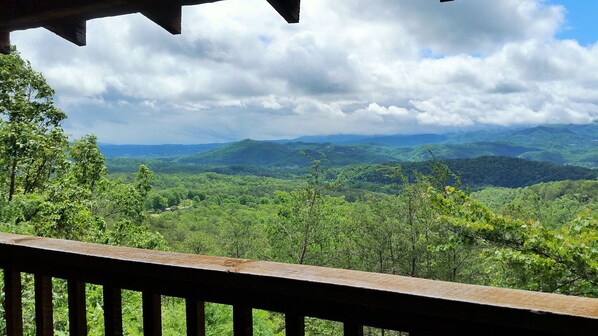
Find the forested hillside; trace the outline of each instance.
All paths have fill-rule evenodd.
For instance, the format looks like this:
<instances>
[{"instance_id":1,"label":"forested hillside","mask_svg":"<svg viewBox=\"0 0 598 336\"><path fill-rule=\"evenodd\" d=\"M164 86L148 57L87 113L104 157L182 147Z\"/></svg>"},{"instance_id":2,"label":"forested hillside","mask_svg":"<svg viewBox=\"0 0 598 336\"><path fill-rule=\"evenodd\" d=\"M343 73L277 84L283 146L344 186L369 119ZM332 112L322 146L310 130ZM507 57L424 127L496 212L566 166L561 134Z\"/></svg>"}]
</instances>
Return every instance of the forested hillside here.
<instances>
[{"instance_id":1,"label":"forested hillside","mask_svg":"<svg viewBox=\"0 0 598 336\"><path fill-rule=\"evenodd\" d=\"M472 159L451 159L443 161L456 175L463 186L478 189L491 186L500 187L522 187L544 182L567 180L592 180L598 178L598 170L594 170L580 167L558 165L546 162L539 162L507 157L484 156ZM366 187L367 183L371 183L381 186L393 182L387 174L389 168L400 167L410 181L414 181L418 174L431 174L430 167L434 161L425 161L423 162L409 162L398 164L372 165L360 165L337 169L338 173L348 176L348 184L355 185L362 183L362 187Z\"/></svg>"},{"instance_id":2,"label":"forested hillside","mask_svg":"<svg viewBox=\"0 0 598 336\"><path fill-rule=\"evenodd\" d=\"M572 166L566 166L545 162L532 161L514 158L495 156L486 156L469 159L453 159L443 160L460 178L463 185L476 189L489 186L506 187L521 187L543 182L567 180L594 179L598 178L598 170ZM282 178L292 178L307 173L309 169L310 157L299 151L294 151L285 154L285 158L295 154L294 161L302 165L281 167L265 165L250 165L257 160L244 158L244 152L233 154L229 151L225 151L231 161L239 164L226 164L222 162L218 164L202 164L175 162L159 160L116 158L107 160L107 166L110 172L117 173L133 172L142 164L147 166L154 172L173 174L196 174L206 172L211 172L227 175L235 175L258 176ZM371 164L365 164L357 158L348 155L344 162L352 164L337 166L325 156L315 153L311 153L317 158L322 159L332 168L330 174L346 177L346 184L353 187L376 190L391 182L386 172L389 167L400 166L405 174L412 182L415 178L416 173L428 174L430 165L434 160L414 162ZM270 156L262 153L256 156Z\"/></svg>"},{"instance_id":3,"label":"forested hillside","mask_svg":"<svg viewBox=\"0 0 598 336\"><path fill-rule=\"evenodd\" d=\"M226 165L260 166L273 167L304 167L309 166L311 159L325 157L336 165L341 166L357 163L379 163L392 161L393 157L380 152L367 146L340 146L329 144L285 143L283 144L271 142L248 140L227 145L213 150L192 155L184 156L174 159L174 163L197 164Z\"/></svg>"},{"instance_id":4,"label":"forested hillside","mask_svg":"<svg viewBox=\"0 0 598 336\"><path fill-rule=\"evenodd\" d=\"M551 291L596 295L594 251L583 257L585 265L576 264L585 244L596 244L596 199L597 181L570 181L536 185L523 189L489 189L470 195L450 185L451 171L443 164L430 167L431 175L421 175L412 183L396 169L389 170L387 174L394 174L394 192L376 193L363 190L350 200L338 191L343 189L342 182L326 180L327 173L315 162L312 173L289 188L274 187L285 180L261 178L263 184L273 187L252 191L257 180L239 176L222 176L208 173L194 179L198 181L188 199L181 193L177 204L173 196L178 188L153 190L146 205L158 211L149 217L149 225L162 233L175 249L191 252L312 264L458 281ZM571 252L571 261L559 260L556 268L545 267ZM568 276L579 271L587 272L582 282ZM562 239L568 240L566 245L552 245ZM156 207L155 199L163 199L162 207ZM523 249L520 242L535 241ZM187 180L182 176L172 176L178 180ZM493 210L481 204L488 204Z\"/></svg>"}]
</instances>

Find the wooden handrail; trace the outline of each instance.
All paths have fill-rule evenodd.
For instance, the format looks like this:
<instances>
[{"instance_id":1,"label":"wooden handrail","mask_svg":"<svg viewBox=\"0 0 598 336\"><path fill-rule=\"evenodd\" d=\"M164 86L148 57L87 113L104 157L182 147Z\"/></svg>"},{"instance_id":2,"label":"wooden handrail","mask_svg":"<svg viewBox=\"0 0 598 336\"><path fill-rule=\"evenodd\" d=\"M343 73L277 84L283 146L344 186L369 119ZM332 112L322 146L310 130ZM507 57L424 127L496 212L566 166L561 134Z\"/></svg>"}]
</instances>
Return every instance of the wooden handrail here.
<instances>
[{"instance_id":1,"label":"wooden handrail","mask_svg":"<svg viewBox=\"0 0 598 336\"><path fill-rule=\"evenodd\" d=\"M144 313L152 314L158 294L186 298L188 302L213 302L234 305L235 320L245 325L235 327L235 335L247 335L246 326L251 307L285 313L288 321L297 328L303 328L302 317L308 316L345 322L345 330L352 334L363 325L410 332L416 334L495 334L548 335L553 334L594 335L598 327L598 299L479 286L330 268L154 251L0 233L0 267L5 269L7 315L8 322L17 320L12 314L20 314L20 307L15 307L15 282L14 272L31 272L40 278L40 287L46 277L64 278L73 283L73 291L78 283L98 284L110 289L129 289L144 293ZM188 316L203 310L197 306L188 308Z\"/></svg>"}]
</instances>

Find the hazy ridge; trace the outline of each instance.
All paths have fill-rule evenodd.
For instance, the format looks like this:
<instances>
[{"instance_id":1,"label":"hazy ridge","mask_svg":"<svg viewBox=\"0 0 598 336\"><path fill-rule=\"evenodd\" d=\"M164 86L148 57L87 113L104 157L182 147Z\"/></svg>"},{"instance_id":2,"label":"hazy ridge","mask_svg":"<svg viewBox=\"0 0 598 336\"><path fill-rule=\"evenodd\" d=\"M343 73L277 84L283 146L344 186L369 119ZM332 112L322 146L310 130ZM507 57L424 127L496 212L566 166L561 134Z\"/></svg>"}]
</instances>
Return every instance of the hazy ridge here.
<instances>
[{"instance_id":1,"label":"hazy ridge","mask_svg":"<svg viewBox=\"0 0 598 336\"><path fill-rule=\"evenodd\" d=\"M290 140L263 141L247 140L225 144L175 145L99 145L105 157L154 158L164 161L180 164L211 165L234 165L268 167L302 167L310 164L310 157L317 158L324 156L335 166L370 163L401 162L413 162L429 160L432 154L439 159L459 159L486 156L501 156L593 168L598 168L598 123L584 125L564 125L540 126L531 128L493 131L481 131L440 135L430 134L383 136L339 135L302 137Z\"/></svg>"}]
</instances>

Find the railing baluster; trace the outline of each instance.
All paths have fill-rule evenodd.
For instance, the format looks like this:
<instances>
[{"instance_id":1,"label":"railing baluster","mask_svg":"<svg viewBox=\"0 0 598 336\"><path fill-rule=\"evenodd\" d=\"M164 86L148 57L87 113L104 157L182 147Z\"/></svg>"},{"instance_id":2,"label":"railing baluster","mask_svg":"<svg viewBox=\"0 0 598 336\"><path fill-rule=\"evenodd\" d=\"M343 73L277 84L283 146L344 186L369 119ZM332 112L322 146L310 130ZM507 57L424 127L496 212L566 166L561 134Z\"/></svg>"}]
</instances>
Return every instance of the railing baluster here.
<instances>
[{"instance_id":1,"label":"railing baluster","mask_svg":"<svg viewBox=\"0 0 598 336\"><path fill-rule=\"evenodd\" d=\"M108 286L104 286L103 289L104 313L104 318L105 336L123 336L122 319L122 298L121 289L116 289L112 287Z\"/></svg>"},{"instance_id":2,"label":"railing baluster","mask_svg":"<svg viewBox=\"0 0 598 336\"><path fill-rule=\"evenodd\" d=\"M186 298L186 313L187 335L190 336L205 336L205 303L201 301L198 301L192 298Z\"/></svg>"},{"instance_id":3,"label":"railing baluster","mask_svg":"<svg viewBox=\"0 0 598 336\"><path fill-rule=\"evenodd\" d=\"M162 334L161 311L161 296L156 294L147 292L142 292L143 310L143 316L144 336L158 336Z\"/></svg>"},{"instance_id":4,"label":"railing baluster","mask_svg":"<svg viewBox=\"0 0 598 336\"><path fill-rule=\"evenodd\" d=\"M253 334L252 308L244 305L233 305L233 324L234 336L252 336Z\"/></svg>"},{"instance_id":5,"label":"railing baluster","mask_svg":"<svg viewBox=\"0 0 598 336\"><path fill-rule=\"evenodd\" d=\"M291 314L285 314L285 322L286 336L305 336L305 318L302 316Z\"/></svg>"},{"instance_id":6,"label":"railing baluster","mask_svg":"<svg viewBox=\"0 0 598 336\"><path fill-rule=\"evenodd\" d=\"M35 302L36 336L53 336L53 318L52 295L52 281L51 277L44 275L36 274L34 275L35 289Z\"/></svg>"},{"instance_id":7,"label":"railing baluster","mask_svg":"<svg viewBox=\"0 0 598 336\"><path fill-rule=\"evenodd\" d=\"M363 326L361 325L348 322L344 322L344 336L363 336Z\"/></svg>"},{"instance_id":8,"label":"railing baluster","mask_svg":"<svg viewBox=\"0 0 598 336\"><path fill-rule=\"evenodd\" d=\"M4 284L5 298L4 305L6 321L6 330L8 335L23 336L22 301L22 288L20 272L8 269L4 269Z\"/></svg>"},{"instance_id":9,"label":"railing baluster","mask_svg":"<svg viewBox=\"0 0 598 336\"><path fill-rule=\"evenodd\" d=\"M69 321L69 332L71 336L83 335L87 335L86 301L85 294L85 284L75 280L68 280L68 299Z\"/></svg>"}]
</instances>

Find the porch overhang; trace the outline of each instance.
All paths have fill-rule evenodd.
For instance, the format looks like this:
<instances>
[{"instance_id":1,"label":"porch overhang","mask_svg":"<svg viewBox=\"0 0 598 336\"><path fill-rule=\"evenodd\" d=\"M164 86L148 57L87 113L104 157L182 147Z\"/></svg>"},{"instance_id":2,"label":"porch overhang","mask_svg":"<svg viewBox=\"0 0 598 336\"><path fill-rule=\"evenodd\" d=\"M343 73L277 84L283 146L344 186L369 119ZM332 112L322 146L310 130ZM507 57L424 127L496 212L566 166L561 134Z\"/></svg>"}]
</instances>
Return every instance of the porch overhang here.
<instances>
[{"instance_id":1,"label":"porch overhang","mask_svg":"<svg viewBox=\"0 0 598 336\"><path fill-rule=\"evenodd\" d=\"M86 22L92 19L136 13L140 13L173 34L181 34L182 7L186 6L217 2L222 0L4 0L0 10L0 53L10 53L10 33L14 31L42 27L79 46L86 46ZM267 0L276 11L289 23L295 23L299 22L300 6L300 0Z\"/></svg>"}]
</instances>

